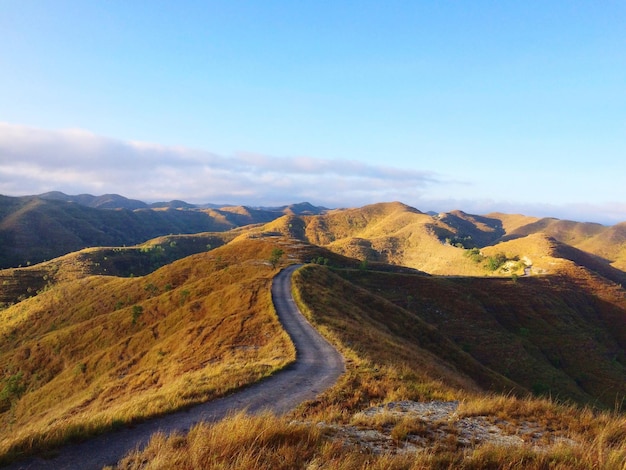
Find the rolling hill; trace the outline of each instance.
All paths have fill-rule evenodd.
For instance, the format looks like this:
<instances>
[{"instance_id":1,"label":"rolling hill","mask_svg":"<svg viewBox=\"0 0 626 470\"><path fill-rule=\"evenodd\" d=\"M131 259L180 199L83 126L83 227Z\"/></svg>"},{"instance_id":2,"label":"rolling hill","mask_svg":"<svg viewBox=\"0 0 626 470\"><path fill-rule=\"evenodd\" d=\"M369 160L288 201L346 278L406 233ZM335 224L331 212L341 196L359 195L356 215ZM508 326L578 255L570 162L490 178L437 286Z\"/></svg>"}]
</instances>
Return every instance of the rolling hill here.
<instances>
[{"instance_id":1,"label":"rolling hill","mask_svg":"<svg viewBox=\"0 0 626 470\"><path fill-rule=\"evenodd\" d=\"M291 363L294 351L274 315L268 288L276 269L286 264L307 263L294 276L294 296L310 321L343 352L348 370L333 389L296 410L295 419L330 422L343 427L367 407L403 400L461 402L467 411L486 408L487 419L521 422L539 420L560 436L581 443L581 452L593 452L594 466L626 456L626 434L621 433L626 380L626 273L619 268L621 228L492 214L480 217L459 211L430 215L400 203L382 203L355 209L332 210L318 215L307 205L287 206L271 217L262 209L230 207L211 212L222 230L159 237L133 245L84 248L40 264L0 271L0 431L0 460L48 449L72 439L79 439L222 395L261 378ZM74 223L78 233L97 233L95 221L115 221L121 213L126 221L171 212L196 212L176 209L94 209L71 202L15 197L1 205L2 223L9 227L38 223L53 233ZM441 458L462 459L468 450L457 442L440 448ZM549 454L554 462L572 462L557 449ZM338 448L334 458L341 459L350 449ZM614 434L599 442L604 428ZM597 252L606 240L605 256Z\"/></svg>"},{"instance_id":2,"label":"rolling hill","mask_svg":"<svg viewBox=\"0 0 626 470\"><path fill-rule=\"evenodd\" d=\"M28 447L45 448L76 434L87 435L222 395L232 389L257 380L293 361L293 347L278 323L271 304L269 288L274 271L267 262L275 243L261 240L240 242L179 260L142 277L88 276L59 283L44 292L0 311L0 430L0 454L26 451Z\"/></svg>"},{"instance_id":3,"label":"rolling hill","mask_svg":"<svg viewBox=\"0 0 626 470\"><path fill-rule=\"evenodd\" d=\"M220 232L247 225L268 222L287 213L297 212L318 213L324 210L307 204L295 205L261 210L245 207L203 208L178 201L157 204L153 206L117 195L92 196L88 195L70 196L57 192L36 196L14 197L0 196L0 268L18 267L34 264L88 247L116 247L139 244L156 237L174 234L187 234L205 232Z\"/></svg>"},{"instance_id":4,"label":"rolling hill","mask_svg":"<svg viewBox=\"0 0 626 470\"><path fill-rule=\"evenodd\" d=\"M318 215L304 216L288 215L255 229L255 233L280 233L315 245L322 246L333 252L366 262L376 262L405 266L435 275L454 276L521 276L525 274L549 274L557 271L561 259L570 260L617 283L626 285L624 270L620 268L622 255L626 249L626 233L622 235L625 225L606 227L595 224L583 224L552 219L543 224L523 216L507 216L500 214L485 216L470 215L460 211L430 215L400 203L382 203L361 208L336 210ZM540 225L546 227L545 231L539 230Z\"/></svg>"}]
</instances>

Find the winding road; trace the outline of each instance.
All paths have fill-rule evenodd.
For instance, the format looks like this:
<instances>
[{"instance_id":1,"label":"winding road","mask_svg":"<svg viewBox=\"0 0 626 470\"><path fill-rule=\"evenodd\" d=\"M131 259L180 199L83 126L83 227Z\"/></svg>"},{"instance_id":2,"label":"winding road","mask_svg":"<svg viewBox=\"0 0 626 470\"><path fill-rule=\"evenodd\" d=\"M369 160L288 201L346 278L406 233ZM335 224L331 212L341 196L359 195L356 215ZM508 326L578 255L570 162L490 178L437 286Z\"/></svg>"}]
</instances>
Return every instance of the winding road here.
<instances>
[{"instance_id":1,"label":"winding road","mask_svg":"<svg viewBox=\"0 0 626 470\"><path fill-rule=\"evenodd\" d=\"M294 265L281 271L274 279L272 285L272 299L280 321L294 343L296 350L296 361L286 368L265 379L228 396L145 422L100 436L82 443L62 447L54 458L46 459L35 457L10 465L7 469L100 469L106 465L113 465L131 450L145 446L153 433L160 431L169 434L176 432L186 432L197 423L217 421L232 412L244 409L253 414L267 409L277 414L284 414L303 402L314 398L320 393L334 384L345 369L343 358L307 321L297 307L291 295L291 275L300 266Z\"/></svg>"}]
</instances>

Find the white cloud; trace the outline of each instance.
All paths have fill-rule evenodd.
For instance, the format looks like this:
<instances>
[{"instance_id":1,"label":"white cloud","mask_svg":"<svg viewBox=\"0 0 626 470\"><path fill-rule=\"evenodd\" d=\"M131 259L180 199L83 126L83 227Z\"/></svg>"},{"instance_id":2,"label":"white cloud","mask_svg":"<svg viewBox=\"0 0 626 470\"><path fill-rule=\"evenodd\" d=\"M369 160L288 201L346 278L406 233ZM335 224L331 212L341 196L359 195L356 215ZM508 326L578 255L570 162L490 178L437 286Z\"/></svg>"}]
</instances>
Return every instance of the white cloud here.
<instances>
[{"instance_id":1,"label":"white cloud","mask_svg":"<svg viewBox=\"0 0 626 470\"><path fill-rule=\"evenodd\" d=\"M449 176L414 169L372 165L357 161L323 159L301 156L287 158L251 153L243 153L228 157L197 149L107 138L80 129L46 130L0 122L0 193L8 195L25 195L57 190L70 194L89 193L93 194L114 193L147 201L180 199L195 203L226 203L256 205L277 205L305 201L330 207L351 207L384 201L401 201L423 210L445 211L459 209L472 213L483 214L496 211L537 216L550 216L611 224L626 220L626 203L615 202L590 204L541 204L519 201L466 199L467 190L477 186L470 181L460 182Z\"/></svg>"},{"instance_id":2,"label":"white cloud","mask_svg":"<svg viewBox=\"0 0 626 470\"><path fill-rule=\"evenodd\" d=\"M386 200L399 200L419 197L428 185L439 184L436 175L428 172L371 165L355 161L329 160L306 157L276 157L245 152L228 158L207 151L142 142L124 141L104 137L82 130L44 130L0 122L0 193L14 195L35 194L51 190L60 190L70 194L113 192L144 200L183 199L193 202L223 202L253 204L279 204L307 200L319 204L336 205L357 205Z\"/></svg>"}]
</instances>

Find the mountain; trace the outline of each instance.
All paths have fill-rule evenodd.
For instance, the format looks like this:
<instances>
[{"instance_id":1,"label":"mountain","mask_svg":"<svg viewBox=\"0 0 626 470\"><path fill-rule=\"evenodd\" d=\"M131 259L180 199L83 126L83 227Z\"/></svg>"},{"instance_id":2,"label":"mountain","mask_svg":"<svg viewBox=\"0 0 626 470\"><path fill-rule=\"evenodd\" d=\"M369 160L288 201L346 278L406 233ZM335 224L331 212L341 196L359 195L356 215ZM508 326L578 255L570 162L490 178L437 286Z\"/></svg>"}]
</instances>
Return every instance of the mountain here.
<instances>
[{"instance_id":1,"label":"mountain","mask_svg":"<svg viewBox=\"0 0 626 470\"><path fill-rule=\"evenodd\" d=\"M88 194L84 194L73 196L67 195L61 192L53 191L36 196L42 199L70 202L93 208L104 209L126 209L131 210L148 208L147 204L141 201L126 198L116 194L107 194L99 196L95 196Z\"/></svg>"},{"instance_id":2,"label":"mountain","mask_svg":"<svg viewBox=\"0 0 626 470\"><path fill-rule=\"evenodd\" d=\"M152 203L148 206L153 209L193 209L198 208L198 206L179 200L173 200L168 202L158 202ZM217 209L219 207L212 207Z\"/></svg>"},{"instance_id":3,"label":"mountain","mask_svg":"<svg viewBox=\"0 0 626 470\"><path fill-rule=\"evenodd\" d=\"M156 237L171 234L183 234L226 231L240 226L268 222L293 211L321 211L307 203L277 209L265 210L243 207L227 206L220 209L201 209L182 201L172 201L168 203L157 203L150 206L140 201L132 200L116 195L93 196L89 195L69 196L59 192L52 192L37 196L14 197L0 196L0 268L5 268L31 265L88 247L135 245Z\"/></svg>"},{"instance_id":4,"label":"mountain","mask_svg":"<svg viewBox=\"0 0 626 470\"><path fill-rule=\"evenodd\" d=\"M337 426L358 427L370 406L408 401L457 403L462 416L478 413L487 423L521 427L536 420L558 439L571 439L595 459L626 456L623 410L626 387L626 275L617 265L622 226L615 228L495 214L479 216L458 211L432 215L398 202L312 213L306 205L275 212L240 206L217 209L94 209L72 202L33 198L0 198L0 233L21 234L1 246L8 252L15 240L28 240L40 249L54 240L125 236L199 217L225 230L162 236L125 246L104 243L23 268L0 271L0 461L29 453L42 453L65 441L82 438L222 395L268 375L290 363L295 353L275 319L269 287L277 268L294 263L307 264L294 277L294 295L309 320L345 355L347 371L334 388L296 410L292 421L319 420ZM444 422L432 433L445 432L447 441L431 446L437 457L461 459L470 450ZM394 434L398 443L411 432L424 433L425 422L412 420ZM573 454L557 449L536 451L555 463ZM608 244L605 257L582 248L586 242L599 251L601 240ZM379 430L402 424L386 417L375 424ZM337 459L349 450L338 444L333 454ZM594 459L589 466L603 468Z\"/></svg>"},{"instance_id":5,"label":"mountain","mask_svg":"<svg viewBox=\"0 0 626 470\"><path fill-rule=\"evenodd\" d=\"M49 200L71 202L88 207L100 209L126 209L130 210L145 209L185 209L189 210L194 209L223 209L237 206L229 205L222 205L210 203L200 204L193 204L180 200L164 201L149 203L133 199L129 199L123 196L115 194L108 194L96 196L90 194L72 195L68 195L59 191L53 191L34 196L29 196ZM299 203L273 207L253 207L260 212L265 212L287 214L309 215L320 214L329 210L323 207L313 205L307 202Z\"/></svg>"},{"instance_id":6,"label":"mountain","mask_svg":"<svg viewBox=\"0 0 626 470\"><path fill-rule=\"evenodd\" d=\"M502 240L524 237L533 234L542 233L564 243L600 257L608 261L615 267L622 270L626 270L626 222L610 226L606 226L595 223L584 223L548 218L539 219L522 216L516 216L496 213L489 216L502 221L506 234Z\"/></svg>"},{"instance_id":7,"label":"mountain","mask_svg":"<svg viewBox=\"0 0 626 470\"><path fill-rule=\"evenodd\" d=\"M265 210L275 212L280 212L284 214L299 215L315 215L325 213L330 209L320 206L315 206L307 202L299 203L275 207L261 207L258 209Z\"/></svg>"},{"instance_id":8,"label":"mountain","mask_svg":"<svg viewBox=\"0 0 626 470\"><path fill-rule=\"evenodd\" d=\"M525 275L533 270L537 274L554 272L555 258L567 258L618 283L626 284L623 273L626 265L626 223L608 227L597 224L580 223L555 219L535 219L517 215L493 214L486 216L471 215L460 211L430 215L400 202L369 205L361 208L333 210L317 215L287 215L272 222L260 230L288 235L347 256L370 262L379 262L405 266L436 275L466 276L505 275Z\"/></svg>"},{"instance_id":9,"label":"mountain","mask_svg":"<svg viewBox=\"0 0 626 470\"><path fill-rule=\"evenodd\" d=\"M501 406L497 419L531 419L515 400L527 400L526 410L545 408L553 432L562 428L567 419L580 420L583 412L534 401L547 396L600 408L618 407L626 394L626 297L624 289L563 258L558 273L524 278L440 277L375 262L369 265L290 236L278 235L280 219L263 226L238 229L236 237L218 247L171 262L141 277L124 277L67 271L73 261L58 261L58 279L36 295L0 311L0 418L0 442L0 460L21 453L40 452L63 441L99 432L219 396L271 374L291 361L294 355L272 311L269 286L275 272L268 260L280 249L279 265L316 260L298 272L294 280L295 296L310 320L346 354L348 371L334 389L300 409L302 416L341 421L341 417L356 415L373 404L402 400L461 400L471 406L490 394L501 394L510 409ZM401 206L367 208L360 216L353 212L347 220L381 223ZM597 410L593 418L606 426L607 418ZM542 241L559 248L558 242L543 236ZM152 245L166 247L166 239ZM409 215L423 215L409 208ZM283 217L296 222L296 215Z\"/></svg>"},{"instance_id":10,"label":"mountain","mask_svg":"<svg viewBox=\"0 0 626 470\"><path fill-rule=\"evenodd\" d=\"M35 197L12 198L0 197L0 267L6 267L33 264L87 247L134 245L158 236L174 233L191 233L227 230L237 226L221 213L209 211L152 210L146 209L133 210L123 209L110 210L92 208L71 202L43 199Z\"/></svg>"}]
</instances>

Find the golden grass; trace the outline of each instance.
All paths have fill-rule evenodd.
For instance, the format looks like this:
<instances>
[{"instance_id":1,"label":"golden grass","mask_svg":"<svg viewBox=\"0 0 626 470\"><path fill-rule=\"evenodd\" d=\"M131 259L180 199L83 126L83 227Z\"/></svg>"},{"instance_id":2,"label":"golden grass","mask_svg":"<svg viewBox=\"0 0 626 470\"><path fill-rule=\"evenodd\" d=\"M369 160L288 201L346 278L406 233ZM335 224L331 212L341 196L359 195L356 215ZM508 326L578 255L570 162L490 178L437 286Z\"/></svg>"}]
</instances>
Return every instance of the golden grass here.
<instances>
[{"instance_id":1,"label":"golden grass","mask_svg":"<svg viewBox=\"0 0 626 470\"><path fill-rule=\"evenodd\" d=\"M511 252L534 265L533 274L551 273L558 269L560 255L556 254L550 237L604 258L623 271L626 264L626 223L611 227L546 218L540 219L519 215L491 214L486 217L473 216L457 211L438 217L432 217L406 205L396 202L375 204L354 209L333 210L323 215L285 218L256 229L260 232L274 232L304 240L316 245L325 247L336 253L362 260L376 261L411 267L434 275L466 276L523 275L522 264L515 270L490 272L483 263L476 263L465 255L465 250L443 241L457 238L478 244L488 257L500 252ZM516 239L510 244L502 244L498 241Z\"/></svg>"},{"instance_id":2,"label":"golden grass","mask_svg":"<svg viewBox=\"0 0 626 470\"><path fill-rule=\"evenodd\" d=\"M478 297L492 299L500 310L522 293L538 292L550 285L555 291L574 292L580 286L595 292L612 307L603 311L607 321L622 318L623 312L616 290L592 277L578 276L574 287L548 277L527 282L496 279L485 288L481 279L423 279L417 292L410 276L355 271L343 278L323 267L308 266L294 274L294 296L306 316L346 357L347 371L336 386L294 412L301 424L294 424L288 418L235 416L213 426L198 426L187 436L155 437L146 451L128 457L120 468L429 468L621 468L626 454L624 417L525 397L527 390L481 363L416 314L416 304L431 296L426 305L473 312ZM0 366L5 372L2 383L15 376L26 392L0 415L1 450L5 455L44 449L74 437L80 437L221 395L231 388L255 381L293 360L293 349L273 314L268 290L275 272L266 263L276 245L287 252L281 262L310 258L318 248L272 235L277 233L305 239L317 224L333 225L323 236L347 235L340 241L327 241L333 246L364 248L351 242L363 235L376 251L405 245L403 256L389 252L395 263L410 259L443 271L460 259L469 264L461 249L443 245L432 231L432 218L392 203L325 218L287 216L263 227L241 232L235 242L214 251L184 259L143 278L125 279L92 277L61 285L0 313ZM353 414L370 406L398 400L460 400L463 415L498 418L517 423L540 417L544 425L581 443L576 447L556 445L544 450L486 445L464 449L457 448L454 439L416 455L372 455L351 444L334 440L313 423L320 420L357 425ZM423 422L378 416L377 426L393 426L393 437L400 443L407 435L425 432ZM532 241L515 241L505 248L546 250ZM318 250L333 266L349 262ZM484 389L518 393L484 397ZM546 302L545 297L530 297L536 306ZM371 276L374 284L355 281Z\"/></svg>"},{"instance_id":3,"label":"golden grass","mask_svg":"<svg viewBox=\"0 0 626 470\"><path fill-rule=\"evenodd\" d=\"M513 451L520 456L508 459L509 452L488 446L474 454L465 451L460 458L458 452L449 462L450 468L481 468L480 465L509 465L513 468L543 468L554 456L555 468L585 468L592 463L599 468L613 468L614 463L626 455L626 419L623 415L559 404L547 399L524 398L511 395L485 396L475 384L462 374L463 367L470 371L471 362L456 362L457 366L452 372L442 359L455 360L455 356L445 353L444 341L434 343L439 356L432 355L415 344L440 341L435 335L412 336L410 325L402 324L400 313L386 305L377 302L363 292L354 291L322 268L306 267L296 273L294 284L300 306L317 328L335 343L348 358L348 371L337 386L314 402L302 407L301 413L315 419L334 420L345 422L354 411L376 404L400 400L443 400L460 399L462 403L460 413L466 416L483 415L518 423L524 420L534 420L546 427L583 443L583 448L576 451L553 449L554 455L549 458L535 452L527 459L528 450ZM396 423L398 437L413 427L419 429L420 423ZM440 453L424 464L435 464L446 452ZM380 290L387 290L390 286L380 280L376 284ZM404 276L384 274L397 281ZM370 309L382 312L376 324L377 317ZM402 339L413 338L412 344L407 344ZM473 467L473 459L481 463ZM420 329L427 330L426 325L420 325ZM474 379L478 379L477 374L470 374Z\"/></svg>"},{"instance_id":4,"label":"golden grass","mask_svg":"<svg viewBox=\"0 0 626 470\"><path fill-rule=\"evenodd\" d=\"M346 412L353 412L378 403L403 399L420 400L452 400L464 397L469 393L479 393L481 389L477 381L499 384L502 390L514 388L514 384L483 368L468 355L461 352L431 327L390 303L359 289L323 268L307 265L295 273L293 278L294 296L300 308L310 321L335 344L346 358L347 371L336 386L315 401L306 405L302 411L306 416L324 419L346 419ZM465 374L463 370L473 372L473 378ZM443 356L450 362L442 361Z\"/></svg>"},{"instance_id":5,"label":"golden grass","mask_svg":"<svg viewBox=\"0 0 626 470\"><path fill-rule=\"evenodd\" d=\"M443 223L437 221L430 216L400 203L382 203L355 209L332 211L325 215L304 218L307 225L303 235L309 242L325 247L337 253L350 257L372 261L380 261L410 267L434 274L485 275L485 270L463 256L465 250L448 245L443 244L437 233L452 233L452 229Z\"/></svg>"},{"instance_id":6,"label":"golden grass","mask_svg":"<svg viewBox=\"0 0 626 470\"><path fill-rule=\"evenodd\" d=\"M307 266L294 274L294 292L298 305L308 318L346 357L347 372L336 385L316 399L303 405L288 417L235 415L213 425L204 424L197 427L187 436L156 436L145 451L129 455L117 468L121 469L200 468L242 469L247 468L364 469L575 469L624 469L626 460L626 419L624 415L557 403L551 400L484 393L479 385L445 360L424 348L429 340L449 360L458 360L439 339L427 326L418 322L418 329L428 330L419 335L403 322L406 318L391 305L349 284L323 267ZM460 399L459 417L483 416L491 420L506 420L514 426L530 421L537 422L554 436L562 436L564 442L537 447L526 445L516 447L487 444L465 447L459 445L454 432L443 423L427 423L419 418L401 417L384 412L370 417L358 412L368 407L391 401L408 400L447 400ZM410 435L427 435L434 425L448 433L448 438L440 442L434 441L431 448L418 452L375 454L335 434L321 421L380 430L389 429L392 437L399 445ZM573 439L577 444L568 444L565 438Z\"/></svg>"},{"instance_id":7,"label":"golden grass","mask_svg":"<svg viewBox=\"0 0 626 470\"><path fill-rule=\"evenodd\" d=\"M294 359L293 346L277 320L271 301L270 288L275 271L266 264L276 241L249 240L187 258L142 278L91 277L58 286L1 312L0 331L0 369L3 373L0 391L6 390L11 378L18 386L0 410L0 457L51 447L74 437L84 437L113 427L170 411L222 395L233 389L258 380L283 367Z\"/></svg>"},{"instance_id":8,"label":"golden grass","mask_svg":"<svg viewBox=\"0 0 626 470\"><path fill-rule=\"evenodd\" d=\"M399 317L414 318L413 326L425 322L483 365L515 382L528 393L532 392L609 407L622 400L626 392L624 362L626 303L623 289L578 267L573 273L516 280L506 279L460 278L445 279L425 276L357 271L336 271L351 283L391 302L406 312L387 309L390 327L394 325L390 312L395 311ZM445 342L439 341L433 344L436 355L450 361L443 353ZM397 335L409 335L412 323L407 327L394 327ZM466 363L458 361L452 363L469 374ZM487 381L481 381L485 387L494 387ZM478 375L473 372L471 376L477 379Z\"/></svg>"},{"instance_id":9,"label":"golden grass","mask_svg":"<svg viewBox=\"0 0 626 470\"><path fill-rule=\"evenodd\" d=\"M455 437L452 432L445 441L434 442L430 448L417 452L393 453L374 453L367 451L357 444L336 436L324 423L294 421L286 417L278 417L267 413L257 417L240 413L213 424L199 424L186 435L167 436L156 434L143 451L131 453L114 468L118 470L196 469L200 468L233 469L405 469L409 470L428 469L508 469L512 470L579 469L621 470L626 466L626 444L624 440L624 420L604 414L596 415L600 420L585 431L585 440L577 446L564 443L544 447L522 446L501 446L490 443L469 447L455 446ZM417 419L402 419L381 415L376 423L353 421L352 425L364 424L370 429L392 427L391 435L399 444L409 435L427 435L429 424ZM573 408L564 410L555 405L544 403L539 408L554 408L555 415L570 414L572 419L580 412ZM527 411L537 406L530 402L522 407ZM494 400L493 404L503 404L503 400ZM485 413L491 408L483 403Z\"/></svg>"},{"instance_id":10,"label":"golden grass","mask_svg":"<svg viewBox=\"0 0 626 470\"><path fill-rule=\"evenodd\" d=\"M131 454L118 464L117 468L130 470L138 468L149 469L220 469L283 469L304 468L304 464L312 459L316 448L321 445L322 434L319 429L299 424L291 424L268 413L255 417L241 413L210 426L204 425L194 426L187 435L179 435L167 438L162 435L153 436L149 445L143 452Z\"/></svg>"}]
</instances>

